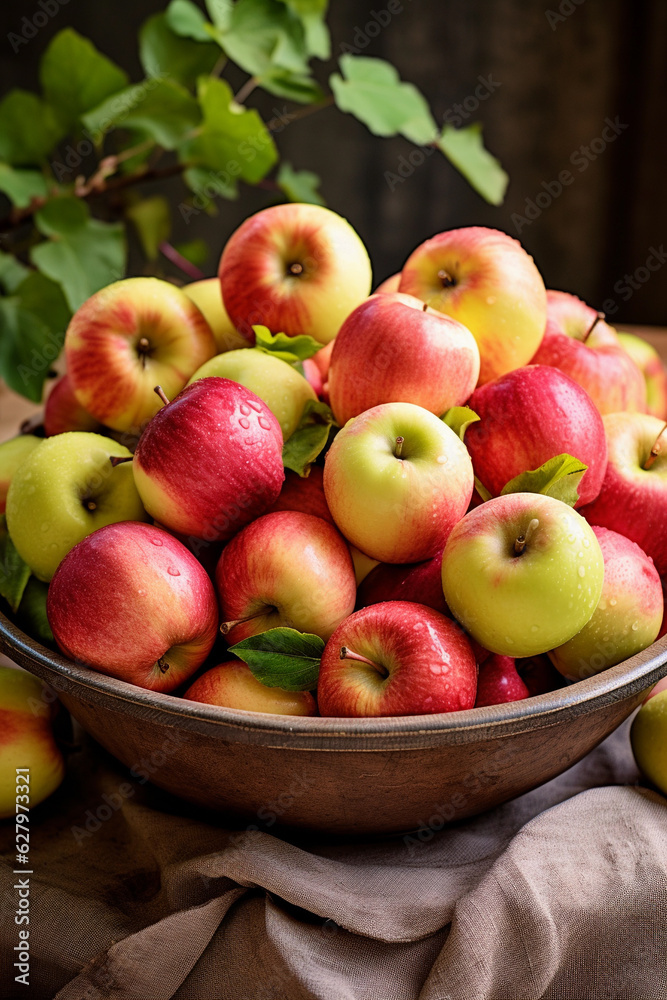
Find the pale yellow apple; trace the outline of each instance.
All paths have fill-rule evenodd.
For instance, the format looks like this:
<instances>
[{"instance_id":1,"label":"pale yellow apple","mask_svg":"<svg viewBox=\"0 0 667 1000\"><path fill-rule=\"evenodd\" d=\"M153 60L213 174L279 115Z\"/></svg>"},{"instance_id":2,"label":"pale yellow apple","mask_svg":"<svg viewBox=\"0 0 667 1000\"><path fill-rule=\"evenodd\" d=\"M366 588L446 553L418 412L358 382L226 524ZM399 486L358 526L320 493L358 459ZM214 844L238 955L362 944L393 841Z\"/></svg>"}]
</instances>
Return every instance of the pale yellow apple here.
<instances>
[{"instance_id":1,"label":"pale yellow apple","mask_svg":"<svg viewBox=\"0 0 667 1000\"><path fill-rule=\"evenodd\" d=\"M42 439L32 435L26 434L18 436L0 444L0 514L5 512L7 493L13 477L16 471L36 447L40 444Z\"/></svg>"},{"instance_id":2,"label":"pale yellow apple","mask_svg":"<svg viewBox=\"0 0 667 1000\"><path fill-rule=\"evenodd\" d=\"M182 290L195 304L203 314L209 325L215 338L218 353L253 346L250 342L236 330L229 317L223 303L219 277L205 279L183 286Z\"/></svg>"}]
</instances>

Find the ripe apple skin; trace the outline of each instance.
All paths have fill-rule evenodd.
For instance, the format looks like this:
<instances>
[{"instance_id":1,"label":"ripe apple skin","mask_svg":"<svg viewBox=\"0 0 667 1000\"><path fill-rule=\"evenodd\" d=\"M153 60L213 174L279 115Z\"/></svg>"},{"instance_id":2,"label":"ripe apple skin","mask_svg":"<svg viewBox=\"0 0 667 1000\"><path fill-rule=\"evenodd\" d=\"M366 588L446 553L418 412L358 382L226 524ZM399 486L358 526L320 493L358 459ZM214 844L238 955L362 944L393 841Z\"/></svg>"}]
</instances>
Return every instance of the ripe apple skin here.
<instances>
[{"instance_id":1,"label":"ripe apple skin","mask_svg":"<svg viewBox=\"0 0 667 1000\"><path fill-rule=\"evenodd\" d=\"M385 280L378 285L373 294L398 293L401 280L401 273L400 271L385 279Z\"/></svg>"},{"instance_id":2,"label":"ripe apple skin","mask_svg":"<svg viewBox=\"0 0 667 1000\"><path fill-rule=\"evenodd\" d=\"M645 379L647 394L647 412L662 419L667 421L667 372L660 356L653 346L640 337L630 333L618 331L617 335L622 347L639 368Z\"/></svg>"},{"instance_id":3,"label":"ripe apple skin","mask_svg":"<svg viewBox=\"0 0 667 1000\"><path fill-rule=\"evenodd\" d=\"M318 398L307 380L294 368L280 359L255 350L244 349L229 351L212 358L194 373L188 384L207 377L214 376L232 380L246 387L263 400L279 422L284 440L288 439L297 428L307 401Z\"/></svg>"},{"instance_id":4,"label":"ripe apple skin","mask_svg":"<svg viewBox=\"0 0 667 1000\"><path fill-rule=\"evenodd\" d=\"M324 383L318 366L312 358L307 358L302 364L304 375L318 399L323 391Z\"/></svg>"},{"instance_id":5,"label":"ripe apple skin","mask_svg":"<svg viewBox=\"0 0 667 1000\"><path fill-rule=\"evenodd\" d=\"M474 390L479 374L479 352L474 337L463 325L424 305L422 301L410 295L394 293L371 296L348 316L336 337L328 375L328 389L331 406L340 426L369 408L388 402L411 402L441 416L451 407L463 404Z\"/></svg>"},{"instance_id":6,"label":"ripe apple skin","mask_svg":"<svg viewBox=\"0 0 667 1000\"><path fill-rule=\"evenodd\" d=\"M476 475L492 495L499 495L507 482L522 473L539 467L550 458L565 453L573 455L589 467L580 481L578 507L593 501L600 491L607 464L607 446L602 418L587 393L568 376L554 368L543 365L533 365L517 369L477 389L470 398L468 405L481 419L469 425L465 435L465 443L471 456Z\"/></svg>"},{"instance_id":7,"label":"ripe apple skin","mask_svg":"<svg viewBox=\"0 0 667 1000\"><path fill-rule=\"evenodd\" d=\"M479 384L483 384L530 362L542 339L546 321L546 294L542 278L532 259L518 241L499 231L482 227L469 227L441 233L421 244L409 257L401 273L400 291L416 296L466 326L477 340L481 361Z\"/></svg>"},{"instance_id":8,"label":"ripe apple skin","mask_svg":"<svg viewBox=\"0 0 667 1000\"><path fill-rule=\"evenodd\" d=\"M328 376L331 356L335 341L331 340L326 346L322 348L313 355L311 359L318 368L323 381L324 383Z\"/></svg>"},{"instance_id":9,"label":"ripe apple skin","mask_svg":"<svg viewBox=\"0 0 667 1000\"><path fill-rule=\"evenodd\" d=\"M49 588L46 613L56 641L66 656L93 669L147 689L164 692L172 691L193 674L209 654L217 635L218 609L213 586L203 567L176 538L155 526L129 521L99 529L72 549L58 568Z\"/></svg>"},{"instance_id":10,"label":"ripe apple skin","mask_svg":"<svg viewBox=\"0 0 667 1000\"><path fill-rule=\"evenodd\" d=\"M515 661L518 673L526 686L530 696L535 696L555 690L564 686L565 682L562 676L554 667L546 654L532 657Z\"/></svg>"},{"instance_id":11,"label":"ripe apple skin","mask_svg":"<svg viewBox=\"0 0 667 1000\"><path fill-rule=\"evenodd\" d=\"M349 546L354 568L357 589L363 581L376 566L380 565L378 561L370 557L354 546Z\"/></svg>"},{"instance_id":12,"label":"ripe apple skin","mask_svg":"<svg viewBox=\"0 0 667 1000\"><path fill-rule=\"evenodd\" d=\"M323 653L318 685L318 703L321 715L327 717L369 717L431 714L469 709L474 706L477 678L475 658L468 639L455 623L433 609L408 601L392 601L366 607L347 618L332 635ZM341 659L342 646L369 659L382 668L382 673L371 665L351 659Z\"/></svg>"},{"instance_id":13,"label":"ripe apple skin","mask_svg":"<svg viewBox=\"0 0 667 1000\"><path fill-rule=\"evenodd\" d=\"M326 641L342 620L353 612L356 593L354 570L348 547L336 528L321 518L295 511L284 511L259 517L236 535L223 550L216 571L216 581L223 623L245 619L227 631L227 641L231 644L274 627L284 626L320 636Z\"/></svg>"},{"instance_id":14,"label":"ripe apple skin","mask_svg":"<svg viewBox=\"0 0 667 1000\"><path fill-rule=\"evenodd\" d=\"M74 393L68 375L62 375L54 384L46 400L44 411L44 430L47 437L69 431L85 431L102 432L102 426L98 420L87 412L80 404Z\"/></svg>"},{"instance_id":15,"label":"ripe apple skin","mask_svg":"<svg viewBox=\"0 0 667 1000\"><path fill-rule=\"evenodd\" d=\"M239 660L229 660L209 669L197 679L186 691L183 697L196 702L239 710L285 715L312 716L317 715L317 705L311 693L307 691L289 691L266 686L256 679L247 665Z\"/></svg>"},{"instance_id":16,"label":"ripe apple skin","mask_svg":"<svg viewBox=\"0 0 667 1000\"><path fill-rule=\"evenodd\" d=\"M5 513L7 494L12 480L16 471L43 440L31 434L23 434L4 442L0 444L0 514Z\"/></svg>"},{"instance_id":17,"label":"ripe apple skin","mask_svg":"<svg viewBox=\"0 0 667 1000\"><path fill-rule=\"evenodd\" d=\"M576 636L548 653L556 669L565 677L572 680L584 679L625 660L649 646L657 638L663 618L663 598L660 578L652 562L636 544L618 533L601 527L593 527L604 557L604 581L601 597L591 618Z\"/></svg>"},{"instance_id":18,"label":"ripe apple skin","mask_svg":"<svg viewBox=\"0 0 667 1000\"><path fill-rule=\"evenodd\" d=\"M236 330L227 313L223 303L219 277L213 277L190 283L182 287L182 291L190 298L201 311L210 327L216 343L216 353L220 354L229 351L251 346L251 341Z\"/></svg>"},{"instance_id":19,"label":"ripe apple skin","mask_svg":"<svg viewBox=\"0 0 667 1000\"><path fill-rule=\"evenodd\" d=\"M566 373L586 391L602 414L620 411L633 411L644 412L646 408L646 387L643 375L622 347L614 329L601 320L588 333L599 314L575 296L564 292L549 290L547 294L547 323L543 340L530 363L538 365L551 365Z\"/></svg>"},{"instance_id":20,"label":"ripe apple skin","mask_svg":"<svg viewBox=\"0 0 667 1000\"><path fill-rule=\"evenodd\" d=\"M283 332L289 336L308 334L324 345L334 338L347 315L369 295L371 286L371 267L367 252L360 238L347 221L330 210L315 205L291 203L267 208L250 217L234 232L223 250L219 270L224 305L233 323L239 331L254 341L253 325L264 324L274 333Z\"/></svg>"},{"instance_id":21,"label":"ripe apple skin","mask_svg":"<svg viewBox=\"0 0 667 1000\"><path fill-rule=\"evenodd\" d=\"M663 794L667 794L667 690L662 690L643 704L633 722L631 730L631 743L636 762L643 773Z\"/></svg>"},{"instance_id":22,"label":"ripe apple skin","mask_svg":"<svg viewBox=\"0 0 667 1000\"><path fill-rule=\"evenodd\" d=\"M325 496L335 522L349 542L378 561L392 563L417 562L433 557L442 547L450 531L467 509L473 487L472 465L467 450L456 434L432 413L411 403L394 402L375 407L350 420L337 435L327 454L324 473ZM404 438L400 457L395 456L398 437Z\"/></svg>"},{"instance_id":23,"label":"ripe apple skin","mask_svg":"<svg viewBox=\"0 0 667 1000\"><path fill-rule=\"evenodd\" d=\"M518 657L527 657L548 651L572 638L592 616L602 591L604 566L602 553L595 534L581 515L559 500L540 494L516 493L491 499L468 513L452 530L443 553L442 576L444 596L452 613L474 639L491 652ZM515 540L525 538L525 548L516 555Z\"/></svg>"},{"instance_id":24,"label":"ripe apple skin","mask_svg":"<svg viewBox=\"0 0 667 1000\"><path fill-rule=\"evenodd\" d=\"M530 696L528 688L517 671L514 658L497 654L493 654L484 661L479 670L475 707L480 707L506 703L522 700Z\"/></svg>"},{"instance_id":25,"label":"ripe apple skin","mask_svg":"<svg viewBox=\"0 0 667 1000\"><path fill-rule=\"evenodd\" d=\"M51 722L56 710L52 699L45 697L43 685L37 678L18 669L0 666L0 819L12 818L16 813L17 793L29 795L29 802L19 801L32 808L52 794L62 781L65 771L64 759L53 737ZM16 785L16 768L29 768L29 784Z\"/></svg>"},{"instance_id":26,"label":"ripe apple skin","mask_svg":"<svg viewBox=\"0 0 667 1000\"><path fill-rule=\"evenodd\" d=\"M608 464L600 493L594 502L581 510L590 524L605 527L624 535L636 543L653 561L660 576L667 574L667 521L664 516L667 503L667 455L663 449L648 470L644 468L653 447L664 426L663 421L651 415L635 413L616 413L603 416L608 448Z\"/></svg>"},{"instance_id":27,"label":"ripe apple skin","mask_svg":"<svg viewBox=\"0 0 667 1000\"><path fill-rule=\"evenodd\" d=\"M285 479L279 496L265 513L272 513L280 511L298 511L319 517L334 525L334 521L325 498L323 482L323 470L320 466L312 465L307 477L302 477L290 470L285 470Z\"/></svg>"},{"instance_id":28,"label":"ripe apple skin","mask_svg":"<svg viewBox=\"0 0 667 1000\"><path fill-rule=\"evenodd\" d=\"M103 424L117 431L137 433L160 408L160 402L153 390L159 383L170 398L182 389L191 375L216 352L215 339L203 315L187 295L170 283L156 278L138 277L115 282L91 296L74 314L66 332L65 352L69 377L75 396L84 409Z\"/></svg>"},{"instance_id":29,"label":"ripe apple skin","mask_svg":"<svg viewBox=\"0 0 667 1000\"><path fill-rule=\"evenodd\" d=\"M59 564L71 548L96 529L115 522L130 520L146 520L147 516L135 485L130 461L113 468L110 457L132 458L129 450L111 439L98 434L74 431L61 434L43 440L18 469L9 488L6 511L8 530L18 552L38 579L49 582Z\"/></svg>"},{"instance_id":30,"label":"ripe apple skin","mask_svg":"<svg viewBox=\"0 0 667 1000\"><path fill-rule=\"evenodd\" d=\"M161 409L145 429L137 447L133 464L136 485L147 511L162 524L178 533L212 542L227 539L271 505L279 494L284 478L282 459L282 434L277 420L263 401L246 387L227 379L210 377L197 380Z\"/></svg>"},{"instance_id":31,"label":"ripe apple skin","mask_svg":"<svg viewBox=\"0 0 667 1000\"><path fill-rule=\"evenodd\" d=\"M358 587L357 596L357 607L362 608L369 605L391 601L409 601L429 607L446 615L448 611L442 590L441 573L442 551L429 559L415 564L379 564L373 568Z\"/></svg>"}]
</instances>

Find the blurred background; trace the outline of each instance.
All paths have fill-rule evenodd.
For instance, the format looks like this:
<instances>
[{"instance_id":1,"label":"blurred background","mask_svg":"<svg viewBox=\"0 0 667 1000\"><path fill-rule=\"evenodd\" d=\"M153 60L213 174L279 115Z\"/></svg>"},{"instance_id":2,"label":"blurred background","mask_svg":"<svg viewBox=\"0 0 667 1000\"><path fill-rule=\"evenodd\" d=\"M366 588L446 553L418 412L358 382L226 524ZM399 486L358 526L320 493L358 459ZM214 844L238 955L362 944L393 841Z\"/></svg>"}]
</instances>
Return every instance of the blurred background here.
<instances>
[{"instance_id":1,"label":"blurred background","mask_svg":"<svg viewBox=\"0 0 667 1000\"><path fill-rule=\"evenodd\" d=\"M387 58L426 95L438 119L457 125L483 122L486 147L498 157L511 178L504 205L498 208L485 204L440 154L426 155L404 140L373 138L358 121L331 108L290 124L276 138L283 155L295 168L315 170L322 178L321 190L328 206L349 218L368 246L378 281L399 269L408 253L420 242L442 229L475 224L499 228L519 238L536 260L548 286L573 291L598 308L606 309L612 322L665 324L667 209L663 180L667 149L665 98L667 91L667 3L660 0L456 0L332 0L329 17L335 55L330 64L315 63L316 73L324 82L344 50ZM14 85L36 90L38 61L52 36L68 24L75 28L139 80L142 75L137 55L137 30L145 18L167 6L159 0L116 0L112 3L59 0L60 10L15 54L6 38L37 10L37 0L3 3L0 18L2 93ZM203 238L211 248L204 269L212 275L226 238L246 215L272 202L272 192L242 187L238 201L218 201L219 213L214 219L201 212L186 221L175 212L173 242ZM293 106L256 90L247 101L267 118ZM180 178L142 186L142 194L160 191L178 205L185 190Z\"/></svg>"}]
</instances>

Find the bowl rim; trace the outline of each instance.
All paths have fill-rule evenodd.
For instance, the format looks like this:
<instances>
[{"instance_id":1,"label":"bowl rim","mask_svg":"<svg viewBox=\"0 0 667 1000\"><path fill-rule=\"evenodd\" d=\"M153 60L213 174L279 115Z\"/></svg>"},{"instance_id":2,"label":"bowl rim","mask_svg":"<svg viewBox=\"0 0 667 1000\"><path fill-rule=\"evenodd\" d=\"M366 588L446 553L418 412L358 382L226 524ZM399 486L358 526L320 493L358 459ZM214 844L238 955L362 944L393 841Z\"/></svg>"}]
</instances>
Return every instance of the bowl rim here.
<instances>
[{"instance_id":1,"label":"bowl rim","mask_svg":"<svg viewBox=\"0 0 667 1000\"><path fill-rule=\"evenodd\" d=\"M395 744L397 749L432 745L434 738L446 743L476 742L482 732L485 739L538 729L594 712L642 693L667 674L667 635L632 657L593 676L558 689L520 701L450 713L413 716L391 716L356 718L331 718L276 715L207 705L140 687L80 665L51 650L19 629L7 616L0 611L0 651L50 685L56 693L63 692L98 706L110 708L109 699L115 701L117 710L152 722L237 741L309 749L388 749ZM390 746L376 745L385 740Z\"/></svg>"}]
</instances>

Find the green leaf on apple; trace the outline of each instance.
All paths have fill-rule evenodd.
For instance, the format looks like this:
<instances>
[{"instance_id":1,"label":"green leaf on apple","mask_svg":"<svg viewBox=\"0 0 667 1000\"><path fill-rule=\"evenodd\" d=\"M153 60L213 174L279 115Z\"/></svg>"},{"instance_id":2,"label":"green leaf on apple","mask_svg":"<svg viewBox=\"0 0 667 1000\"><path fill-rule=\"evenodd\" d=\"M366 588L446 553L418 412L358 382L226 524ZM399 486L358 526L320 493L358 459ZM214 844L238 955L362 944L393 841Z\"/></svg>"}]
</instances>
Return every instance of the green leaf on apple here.
<instances>
[{"instance_id":1,"label":"green leaf on apple","mask_svg":"<svg viewBox=\"0 0 667 1000\"><path fill-rule=\"evenodd\" d=\"M451 428L457 435L463 442L465 433L469 425L481 419L471 408L464 406L456 406L450 408L441 418L447 426Z\"/></svg>"},{"instance_id":2,"label":"green leaf on apple","mask_svg":"<svg viewBox=\"0 0 667 1000\"><path fill-rule=\"evenodd\" d=\"M183 31L184 20L169 15L170 7L166 13L159 13L147 18L139 32L139 50L141 63L147 76L160 79L169 78L189 88L193 87L200 76L210 73L220 56L220 50L204 27L208 41L194 40L192 33L187 37L173 27L177 22Z\"/></svg>"},{"instance_id":3,"label":"green leaf on apple","mask_svg":"<svg viewBox=\"0 0 667 1000\"><path fill-rule=\"evenodd\" d=\"M65 28L51 40L42 58L40 68L40 79L44 95L64 127L69 129L76 125L81 116L127 86L129 81L126 72L100 53L90 41L71 28Z\"/></svg>"},{"instance_id":4,"label":"green leaf on apple","mask_svg":"<svg viewBox=\"0 0 667 1000\"><path fill-rule=\"evenodd\" d=\"M101 140L106 133L118 127L141 130L143 135L147 135L163 148L173 150L183 140L183 136L196 128L201 120L200 108L195 98L185 87L173 80L151 78L131 86L112 96L81 117L88 130Z\"/></svg>"},{"instance_id":5,"label":"green leaf on apple","mask_svg":"<svg viewBox=\"0 0 667 1000\"><path fill-rule=\"evenodd\" d=\"M501 491L501 495L522 492L541 493L555 498L573 507L579 499L578 486L588 466L569 454L564 453L550 459L537 469L523 473L508 482Z\"/></svg>"},{"instance_id":6,"label":"green leaf on apple","mask_svg":"<svg viewBox=\"0 0 667 1000\"><path fill-rule=\"evenodd\" d=\"M321 658L326 643L318 636L285 627L277 627L247 638L229 647L229 651L245 662L257 680L269 687L275 687L291 691L313 690L317 687Z\"/></svg>"},{"instance_id":7,"label":"green leaf on apple","mask_svg":"<svg viewBox=\"0 0 667 1000\"><path fill-rule=\"evenodd\" d=\"M281 165L276 178L277 184L291 202L306 203L324 206L325 202L317 189L320 183L319 175L307 170L295 171L289 162L284 161ZM3 181L0 174L0 186Z\"/></svg>"},{"instance_id":8,"label":"green leaf on apple","mask_svg":"<svg viewBox=\"0 0 667 1000\"><path fill-rule=\"evenodd\" d=\"M45 198L48 192L45 177L38 171L33 170L15 169L5 163L0 163L0 191L7 195L15 207L27 207L31 202L33 198Z\"/></svg>"},{"instance_id":9,"label":"green leaf on apple","mask_svg":"<svg viewBox=\"0 0 667 1000\"><path fill-rule=\"evenodd\" d=\"M254 325L253 329L256 339L255 348L265 353L270 354L292 365L299 363L309 358L322 349L322 344L308 335L299 335L291 337L283 333L272 334L268 328L262 325Z\"/></svg>"},{"instance_id":10,"label":"green leaf on apple","mask_svg":"<svg viewBox=\"0 0 667 1000\"><path fill-rule=\"evenodd\" d=\"M7 531L5 515L0 515L0 594L9 604L12 611L16 612L19 606L31 574L30 568L19 555Z\"/></svg>"},{"instance_id":11,"label":"green leaf on apple","mask_svg":"<svg viewBox=\"0 0 667 1000\"><path fill-rule=\"evenodd\" d=\"M401 135L418 145L433 144L438 138L438 129L427 102L422 94L413 84L401 81L398 72L392 64L381 59L348 54L341 55L339 62L342 75L332 74L329 80L337 107L342 111L355 115L374 135L385 136Z\"/></svg>"},{"instance_id":12,"label":"green leaf on apple","mask_svg":"<svg viewBox=\"0 0 667 1000\"><path fill-rule=\"evenodd\" d=\"M474 123L466 127L458 129L446 124L436 143L437 147L486 201L494 205L502 204L509 179L498 160L484 147L481 123Z\"/></svg>"},{"instance_id":13,"label":"green leaf on apple","mask_svg":"<svg viewBox=\"0 0 667 1000\"><path fill-rule=\"evenodd\" d=\"M80 199L73 197L51 199L35 216L36 227L48 239L32 248L30 255L32 263L50 279L61 285L70 309L75 310L96 291L124 276L126 255L125 233L123 223L106 223L90 217L88 206Z\"/></svg>"},{"instance_id":14,"label":"green leaf on apple","mask_svg":"<svg viewBox=\"0 0 667 1000\"><path fill-rule=\"evenodd\" d=\"M330 430L334 422L333 414L328 405L318 400L308 400L305 405L299 425L284 444L282 454L284 467L297 473L304 478L308 476L311 466L327 444Z\"/></svg>"}]
</instances>

